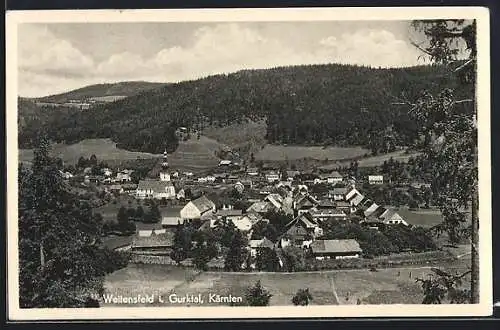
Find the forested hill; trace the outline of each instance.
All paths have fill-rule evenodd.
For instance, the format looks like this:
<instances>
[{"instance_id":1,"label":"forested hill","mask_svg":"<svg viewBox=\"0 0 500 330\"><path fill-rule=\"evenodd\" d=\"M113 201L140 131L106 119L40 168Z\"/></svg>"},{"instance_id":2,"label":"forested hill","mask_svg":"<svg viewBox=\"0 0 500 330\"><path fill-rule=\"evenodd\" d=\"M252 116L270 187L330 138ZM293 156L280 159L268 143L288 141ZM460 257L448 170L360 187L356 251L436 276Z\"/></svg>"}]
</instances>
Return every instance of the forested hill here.
<instances>
[{"instance_id":1,"label":"forested hill","mask_svg":"<svg viewBox=\"0 0 500 330\"><path fill-rule=\"evenodd\" d=\"M233 74L212 76L198 80L166 85L164 87L93 108L87 111L61 115L44 123L43 128L54 141L76 142L86 138L111 137L121 147L131 150L158 153L164 149L173 150L178 146L174 131L180 126L200 128L209 125L225 125L250 119L267 119L267 140L272 143L352 145L367 146L374 150L385 148L388 140L393 144L409 144L415 137L415 126L408 116L408 107L393 105L395 98L403 95L411 101L425 89L435 94L445 87L453 88L459 97L466 96L470 98L473 93L472 87L463 87L443 66L424 66L401 69L378 69L347 65L333 64L274 68L265 70L245 70ZM21 134L19 143L29 145L33 137L28 134Z\"/></svg>"},{"instance_id":2,"label":"forested hill","mask_svg":"<svg viewBox=\"0 0 500 330\"><path fill-rule=\"evenodd\" d=\"M41 102L60 103L64 103L70 100L83 100L96 97L115 96L130 96L138 94L144 91L147 91L159 88L165 85L164 83L157 83L141 81L129 81L125 82L122 82L106 84L97 84L88 86L60 94L38 98L35 100Z\"/></svg>"}]
</instances>

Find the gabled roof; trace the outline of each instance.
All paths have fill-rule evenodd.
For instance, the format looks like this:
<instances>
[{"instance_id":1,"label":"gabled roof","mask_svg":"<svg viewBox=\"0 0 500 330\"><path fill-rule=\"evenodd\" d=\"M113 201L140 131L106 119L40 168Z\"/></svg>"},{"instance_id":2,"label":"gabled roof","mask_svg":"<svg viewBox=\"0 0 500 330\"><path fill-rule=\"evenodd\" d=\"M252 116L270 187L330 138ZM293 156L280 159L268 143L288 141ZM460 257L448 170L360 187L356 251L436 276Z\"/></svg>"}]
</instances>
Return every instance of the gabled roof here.
<instances>
[{"instance_id":1,"label":"gabled roof","mask_svg":"<svg viewBox=\"0 0 500 330\"><path fill-rule=\"evenodd\" d=\"M179 217L163 217L161 223L163 227L163 225L170 226L175 226L179 224L183 224L185 220Z\"/></svg>"},{"instance_id":2,"label":"gabled roof","mask_svg":"<svg viewBox=\"0 0 500 330\"><path fill-rule=\"evenodd\" d=\"M166 188L169 187L173 186L172 182L166 181L153 180L149 179L150 180L141 180L137 186L137 190L151 190L155 193L159 193L166 192Z\"/></svg>"},{"instance_id":3,"label":"gabled roof","mask_svg":"<svg viewBox=\"0 0 500 330\"><path fill-rule=\"evenodd\" d=\"M345 201L336 201L335 203L335 207L338 208L345 207L343 208L347 207L350 207L350 203Z\"/></svg>"},{"instance_id":4,"label":"gabled roof","mask_svg":"<svg viewBox=\"0 0 500 330\"><path fill-rule=\"evenodd\" d=\"M282 202L283 204L283 199L281 195L274 193L267 195L265 199L267 201L268 201L273 204L273 206L277 208L281 208Z\"/></svg>"},{"instance_id":5,"label":"gabled roof","mask_svg":"<svg viewBox=\"0 0 500 330\"><path fill-rule=\"evenodd\" d=\"M305 228L299 225L296 224L292 224L286 231L283 235L284 237L291 238L307 239L309 236L309 234Z\"/></svg>"},{"instance_id":6,"label":"gabled roof","mask_svg":"<svg viewBox=\"0 0 500 330\"><path fill-rule=\"evenodd\" d=\"M258 248L274 248L274 243L265 237L263 239L255 240L251 240L249 241L249 245L250 247L255 249Z\"/></svg>"},{"instance_id":7,"label":"gabled roof","mask_svg":"<svg viewBox=\"0 0 500 330\"><path fill-rule=\"evenodd\" d=\"M354 252L358 253L363 252L359 245L357 241L353 239L342 239L340 240L316 240L312 242L310 246L313 253L345 253Z\"/></svg>"},{"instance_id":8,"label":"gabled roof","mask_svg":"<svg viewBox=\"0 0 500 330\"><path fill-rule=\"evenodd\" d=\"M308 212L314 217L312 218L319 216L330 216L345 217L346 215L343 211L335 209L323 209L321 210L313 210Z\"/></svg>"},{"instance_id":9,"label":"gabled roof","mask_svg":"<svg viewBox=\"0 0 500 330\"><path fill-rule=\"evenodd\" d=\"M222 216L220 217L229 216L238 216L242 215L242 210L232 209L228 209L230 210L219 210L216 212L216 216Z\"/></svg>"},{"instance_id":10,"label":"gabled roof","mask_svg":"<svg viewBox=\"0 0 500 330\"><path fill-rule=\"evenodd\" d=\"M204 195L190 202L191 203L199 210L199 212L202 214L214 208L215 208L215 204Z\"/></svg>"},{"instance_id":11,"label":"gabled roof","mask_svg":"<svg viewBox=\"0 0 500 330\"><path fill-rule=\"evenodd\" d=\"M364 212L364 216L367 217L369 216L376 211L379 207L376 203L374 203L368 207Z\"/></svg>"},{"instance_id":12,"label":"gabled roof","mask_svg":"<svg viewBox=\"0 0 500 330\"><path fill-rule=\"evenodd\" d=\"M348 193L348 188L344 187L336 187L332 189L333 193L333 194L338 195L344 195Z\"/></svg>"},{"instance_id":13,"label":"gabled roof","mask_svg":"<svg viewBox=\"0 0 500 330\"><path fill-rule=\"evenodd\" d=\"M323 199L319 201L318 208L335 208L335 203L329 199Z\"/></svg>"},{"instance_id":14,"label":"gabled roof","mask_svg":"<svg viewBox=\"0 0 500 330\"><path fill-rule=\"evenodd\" d=\"M249 213L255 212L256 213L265 213L271 210L272 205L271 204L271 203L264 201L260 201L255 203L254 203L246 210L248 214Z\"/></svg>"}]
</instances>

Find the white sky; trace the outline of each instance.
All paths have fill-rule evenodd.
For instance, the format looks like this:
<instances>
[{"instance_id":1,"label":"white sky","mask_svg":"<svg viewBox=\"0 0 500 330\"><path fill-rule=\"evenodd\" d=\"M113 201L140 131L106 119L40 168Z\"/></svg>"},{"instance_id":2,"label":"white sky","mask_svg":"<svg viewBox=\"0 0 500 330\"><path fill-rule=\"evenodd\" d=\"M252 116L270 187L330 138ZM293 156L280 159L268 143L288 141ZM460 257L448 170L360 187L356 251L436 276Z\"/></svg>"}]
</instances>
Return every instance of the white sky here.
<instances>
[{"instance_id":1,"label":"white sky","mask_svg":"<svg viewBox=\"0 0 500 330\"><path fill-rule=\"evenodd\" d=\"M335 63L346 63L380 67L397 67L423 64L421 53L409 43L411 30L409 22L397 21L334 21L330 22L277 22L231 23L81 23L25 24L19 25L18 40L19 75L19 96L36 97L59 93L92 84L132 80L164 82L178 82L220 73L227 73L245 69L258 69L289 65Z\"/></svg>"}]
</instances>

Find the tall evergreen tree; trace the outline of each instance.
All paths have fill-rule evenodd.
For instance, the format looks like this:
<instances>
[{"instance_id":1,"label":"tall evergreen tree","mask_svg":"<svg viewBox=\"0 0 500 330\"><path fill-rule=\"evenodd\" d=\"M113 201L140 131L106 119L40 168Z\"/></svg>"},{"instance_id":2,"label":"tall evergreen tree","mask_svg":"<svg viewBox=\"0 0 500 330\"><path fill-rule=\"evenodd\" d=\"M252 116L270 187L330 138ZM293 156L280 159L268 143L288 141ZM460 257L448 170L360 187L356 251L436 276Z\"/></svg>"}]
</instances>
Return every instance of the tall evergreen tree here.
<instances>
[{"instance_id":1,"label":"tall evergreen tree","mask_svg":"<svg viewBox=\"0 0 500 330\"><path fill-rule=\"evenodd\" d=\"M53 161L49 156L49 145L47 139L41 139L35 151L33 166L31 171L23 170L19 175L19 272L20 306L25 308L42 307L83 307L96 295L102 293L104 271L99 258L99 239L102 227L93 215L88 204L80 202L65 185Z\"/></svg>"}]
</instances>

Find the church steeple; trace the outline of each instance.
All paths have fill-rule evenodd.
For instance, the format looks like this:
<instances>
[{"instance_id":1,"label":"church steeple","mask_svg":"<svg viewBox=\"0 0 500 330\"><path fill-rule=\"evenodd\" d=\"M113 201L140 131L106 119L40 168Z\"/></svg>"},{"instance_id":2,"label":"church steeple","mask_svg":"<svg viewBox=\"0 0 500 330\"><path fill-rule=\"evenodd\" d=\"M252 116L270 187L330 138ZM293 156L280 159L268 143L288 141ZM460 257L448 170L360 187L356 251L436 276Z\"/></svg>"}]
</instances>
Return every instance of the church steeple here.
<instances>
[{"instance_id":1,"label":"church steeple","mask_svg":"<svg viewBox=\"0 0 500 330\"><path fill-rule=\"evenodd\" d=\"M166 148L163 154L163 156L162 167L164 168L168 168L169 166L167 153Z\"/></svg>"}]
</instances>

